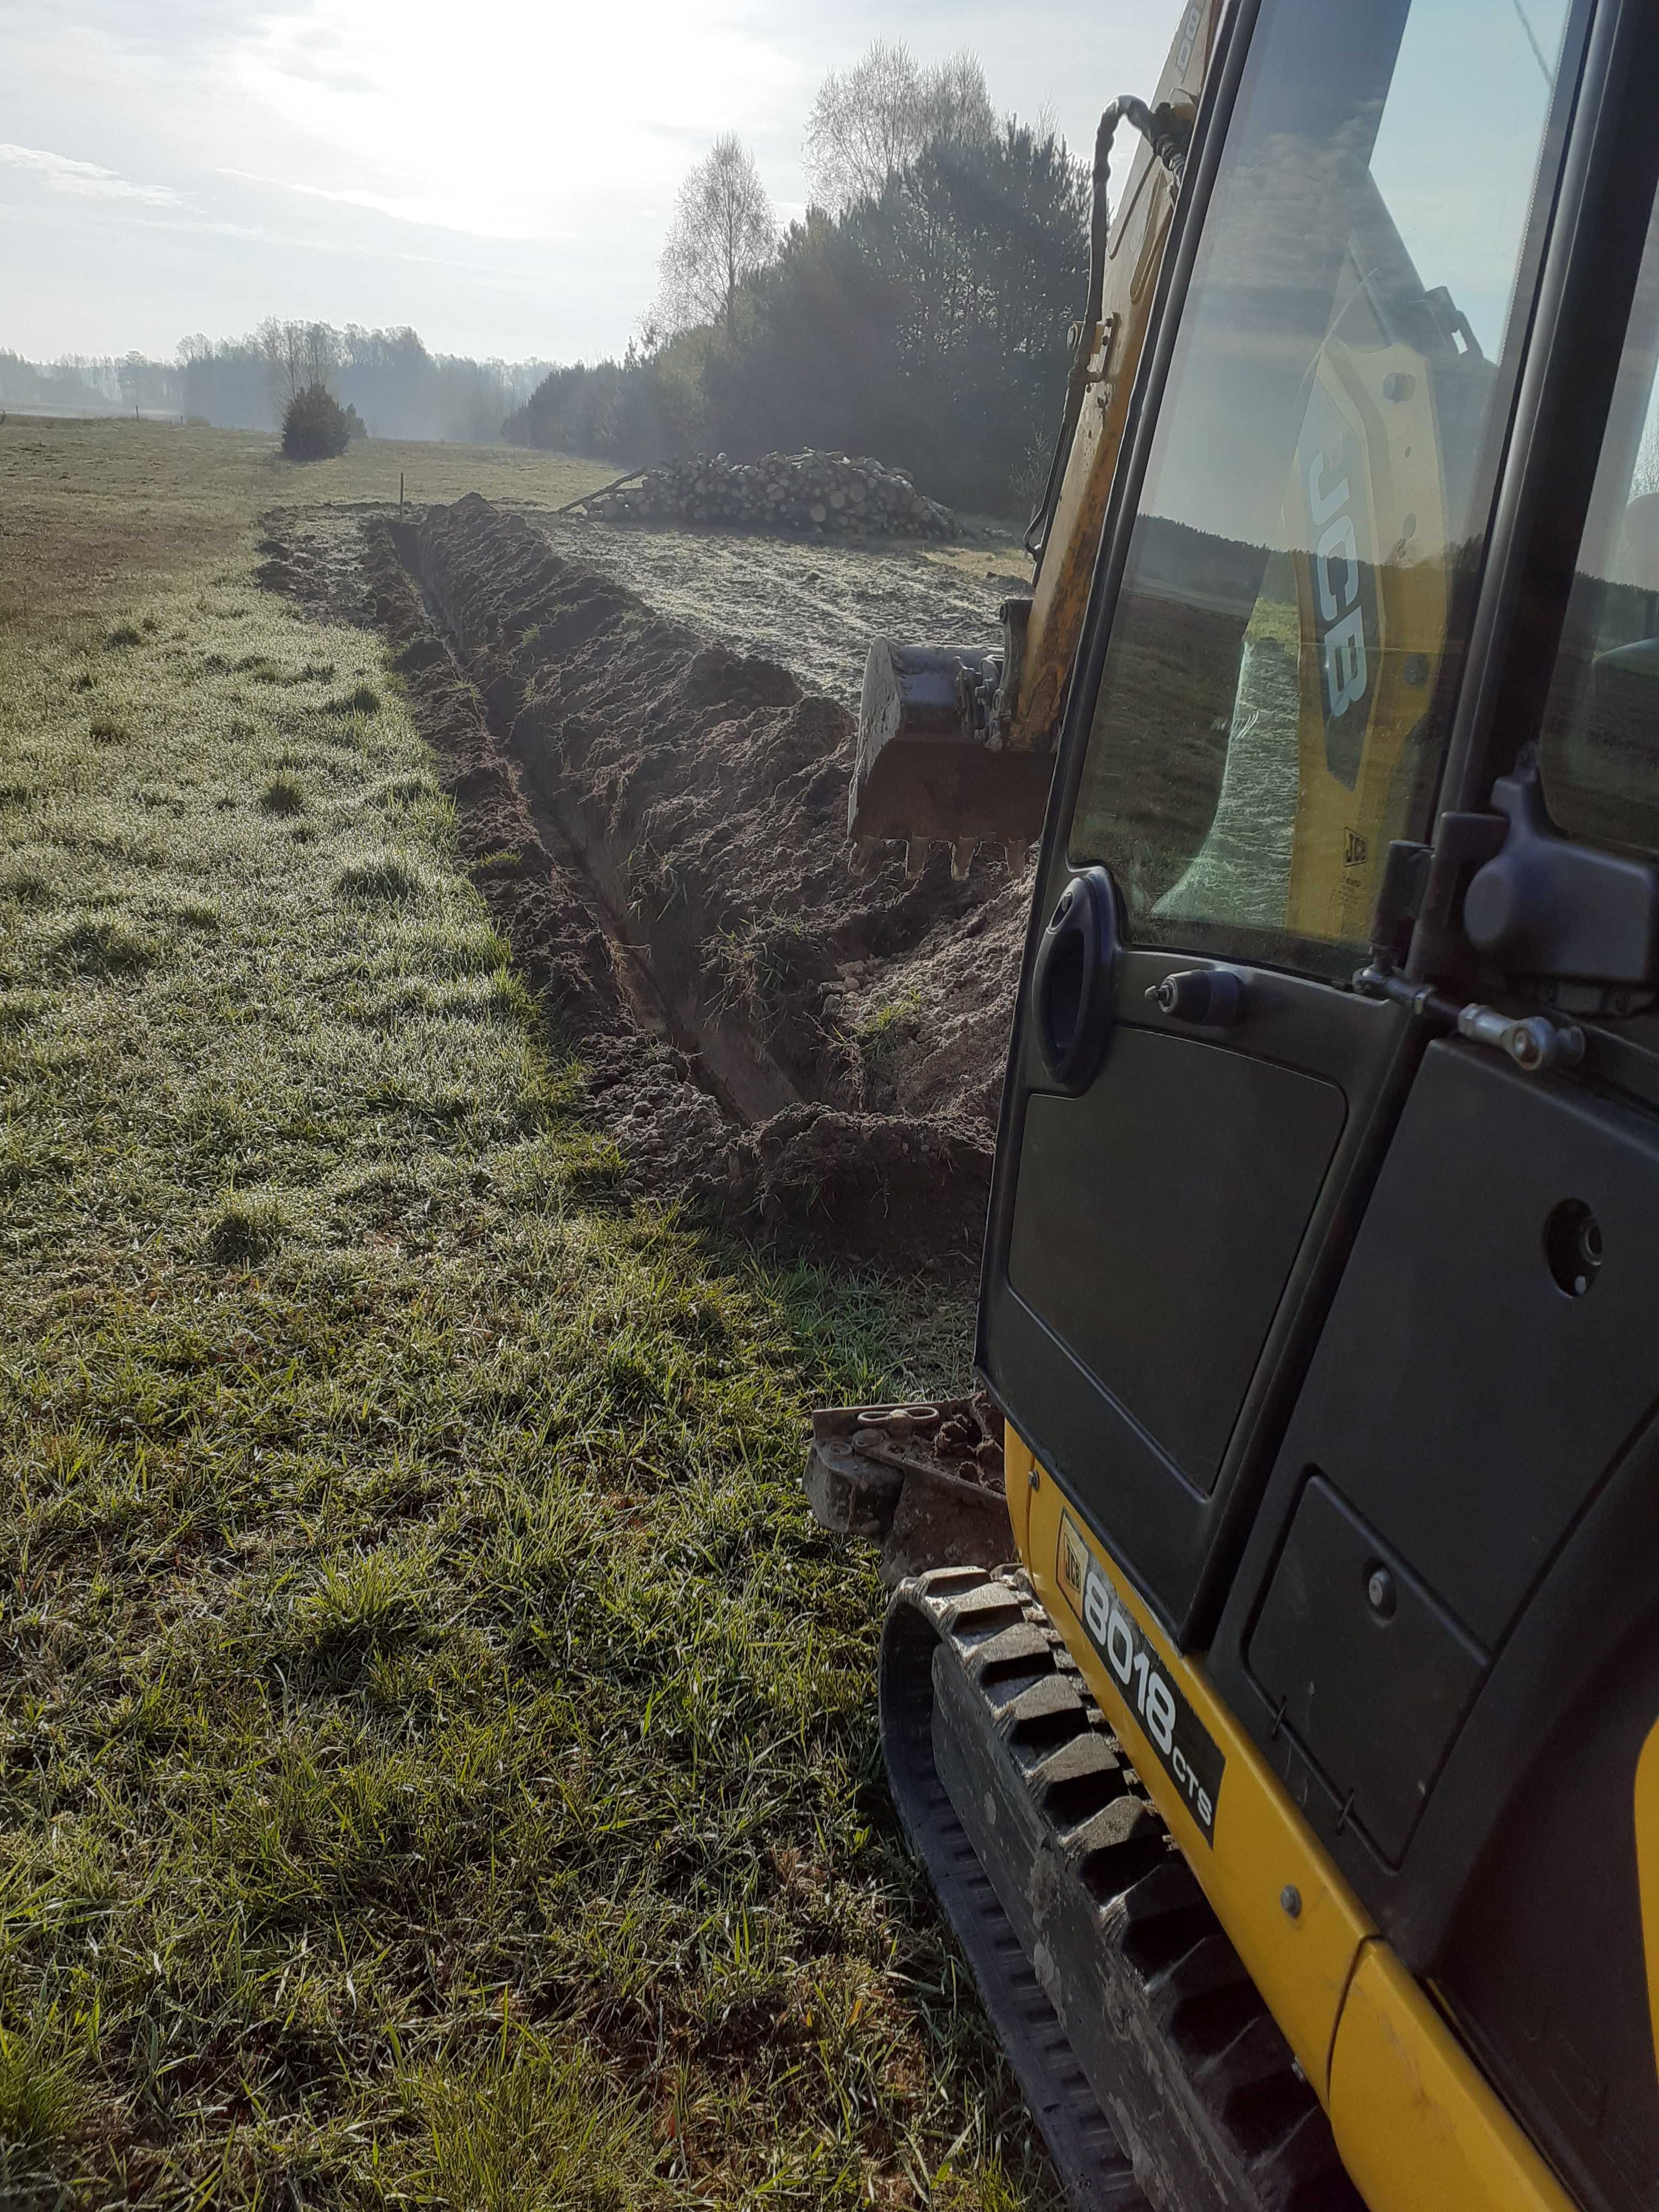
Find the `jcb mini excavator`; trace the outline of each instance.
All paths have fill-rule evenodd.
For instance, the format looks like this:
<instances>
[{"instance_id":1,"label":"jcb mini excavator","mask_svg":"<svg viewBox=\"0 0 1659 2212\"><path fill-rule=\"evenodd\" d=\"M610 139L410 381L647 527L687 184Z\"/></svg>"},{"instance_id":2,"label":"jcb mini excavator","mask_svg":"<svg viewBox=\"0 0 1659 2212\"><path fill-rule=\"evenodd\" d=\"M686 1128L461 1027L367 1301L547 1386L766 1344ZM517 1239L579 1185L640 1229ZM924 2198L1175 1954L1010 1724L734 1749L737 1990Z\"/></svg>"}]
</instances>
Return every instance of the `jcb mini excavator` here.
<instances>
[{"instance_id":1,"label":"jcb mini excavator","mask_svg":"<svg viewBox=\"0 0 1659 2212\"><path fill-rule=\"evenodd\" d=\"M872 647L849 822L854 840L1039 842L981 1274L975 1402L820 1415L808 1481L830 1521L888 1537L895 1589L881 1650L881 1718L892 1792L1078 2206L1634 2212L1659 2206L1659 7L1641 0L1194 0L1152 98L1109 106L1097 147L1091 276L1052 477L1032 529L1033 595L1007 605L1000 653ZM1109 222L1107 170L1133 131L1136 154Z\"/></svg>"}]
</instances>

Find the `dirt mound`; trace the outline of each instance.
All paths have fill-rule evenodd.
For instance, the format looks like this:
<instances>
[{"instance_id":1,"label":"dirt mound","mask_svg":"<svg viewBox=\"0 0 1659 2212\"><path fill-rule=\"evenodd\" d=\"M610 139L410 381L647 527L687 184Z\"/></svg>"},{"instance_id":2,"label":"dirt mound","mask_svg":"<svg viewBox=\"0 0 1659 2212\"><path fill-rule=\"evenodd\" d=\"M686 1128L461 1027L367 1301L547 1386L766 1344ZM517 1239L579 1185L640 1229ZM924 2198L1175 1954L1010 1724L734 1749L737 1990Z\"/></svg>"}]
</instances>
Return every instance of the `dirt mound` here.
<instances>
[{"instance_id":1,"label":"dirt mound","mask_svg":"<svg viewBox=\"0 0 1659 2212\"><path fill-rule=\"evenodd\" d=\"M733 653L660 616L620 583L556 553L535 529L474 495L410 524L368 526L380 617L392 631L424 720L448 752L465 846L519 954L587 1059L596 1106L641 1187L681 1191L728 1218L743 1214L773 1234L804 1228L878 1259L895 1248L970 1255L981 1234L1010 1007L1029 890L988 854L957 886L943 852L913 881L897 860L862 881L848 872L844 822L853 717L773 662Z\"/></svg>"}]
</instances>

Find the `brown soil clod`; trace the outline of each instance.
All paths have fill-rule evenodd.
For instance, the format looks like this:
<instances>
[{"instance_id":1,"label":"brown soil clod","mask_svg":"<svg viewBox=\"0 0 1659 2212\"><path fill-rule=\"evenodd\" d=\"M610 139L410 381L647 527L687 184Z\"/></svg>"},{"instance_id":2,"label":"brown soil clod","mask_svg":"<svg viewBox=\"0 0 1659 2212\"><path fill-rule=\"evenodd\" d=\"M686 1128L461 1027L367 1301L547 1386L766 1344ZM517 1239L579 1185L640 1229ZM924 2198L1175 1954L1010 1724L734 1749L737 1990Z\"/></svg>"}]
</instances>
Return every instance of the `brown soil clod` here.
<instances>
[{"instance_id":1,"label":"brown soil clod","mask_svg":"<svg viewBox=\"0 0 1659 2212\"><path fill-rule=\"evenodd\" d=\"M773 1243L824 1244L877 1265L970 1265L982 1233L995 1115L1029 888L987 854L956 884L943 852L911 880L897 848L862 878L850 873L844 826L854 718L774 660L738 653L657 612L616 579L561 554L533 525L472 495L410 521L366 521L358 570L456 800L462 851L529 980L586 1065L594 1115L616 1141L633 1188L674 1197ZM271 568L325 568L272 543Z\"/></svg>"}]
</instances>

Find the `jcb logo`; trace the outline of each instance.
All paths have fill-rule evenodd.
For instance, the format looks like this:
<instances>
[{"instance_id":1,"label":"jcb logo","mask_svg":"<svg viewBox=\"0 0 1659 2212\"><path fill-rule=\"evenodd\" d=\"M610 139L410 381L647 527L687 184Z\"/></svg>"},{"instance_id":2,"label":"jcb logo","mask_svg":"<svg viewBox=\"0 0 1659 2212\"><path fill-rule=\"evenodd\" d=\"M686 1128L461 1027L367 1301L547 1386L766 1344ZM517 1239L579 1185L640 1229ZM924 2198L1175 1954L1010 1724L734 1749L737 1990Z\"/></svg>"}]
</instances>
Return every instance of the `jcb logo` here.
<instances>
[{"instance_id":1,"label":"jcb logo","mask_svg":"<svg viewBox=\"0 0 1659 2212\"><path fill-rule=\"evenodd\" d=\"M1346 472L1332 485L1325 481L1333 458L1324 451L1314 454L1306 485L1310 516L1319 535L1314 555L1314 579L1323 634L1323 654L1328 715L1338 717L1363 697L1369 680L1364 613L1359 603L1361 576L1358 537L1350 507L1351 477Z\"/></svg>"},{"instance_id":2,"label":"jcb logo","mask_svg":"<svg viewBox=\"0 0 1659 2212\"><path fill-rule=\"evenodd\" d=\"M1317 672L1328 767L1349 791L1356 787L1369 718L1370 675L1379 644L1377 592L1370 546L1373 536L1364 449L1330 391L1318 380L1312 387L1297 455L1295 488L1305 517L1306 579L1304 613L1304 637Z\"/></svg>"},{"instance_id":3,"label":"jcb logo","mask_svg":"<svg viewBox=\"0 0 1659 2212\"><path fill-rule=\"evenodd\" d=\"M1182 27L1182 36L1176 57L1176 73L1183 78L1193 58L1201 21L1201 5L1194 4L1190 9Z\"/></svg>"}]
</instances>

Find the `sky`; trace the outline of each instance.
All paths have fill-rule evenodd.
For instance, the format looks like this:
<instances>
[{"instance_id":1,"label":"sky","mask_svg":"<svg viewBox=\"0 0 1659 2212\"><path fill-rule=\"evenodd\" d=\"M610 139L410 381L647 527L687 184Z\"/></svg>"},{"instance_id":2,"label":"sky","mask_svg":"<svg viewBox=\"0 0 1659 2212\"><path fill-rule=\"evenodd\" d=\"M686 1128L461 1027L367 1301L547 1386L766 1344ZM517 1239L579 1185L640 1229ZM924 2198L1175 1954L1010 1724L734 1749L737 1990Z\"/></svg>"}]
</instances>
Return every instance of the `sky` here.
<instances>
[{"instance_id":1,"label":"sky","mask_svg":"<svg viewBox=\"0 0 1659 2212\"><path fill-rule=\"evenodd\" d=\"M735 129L753 150L781 220L802 211L804 127L823 72L852 63L875 37L902 37L923 62L968 47L981 58L997 106L1032 121L1046 114L1085 155L1101 107L1119 91L1153 89L1178 12L1178 0L908 0L902 11L858 0L5 0L0 9L0 345L33 358L138 351L167 359L185 334L240 335L267 315L416 328L432 349L501 358L588 359L622 349L649 307L664 231L678 182L720 133Z\"/></svg>"}]
</instances>

